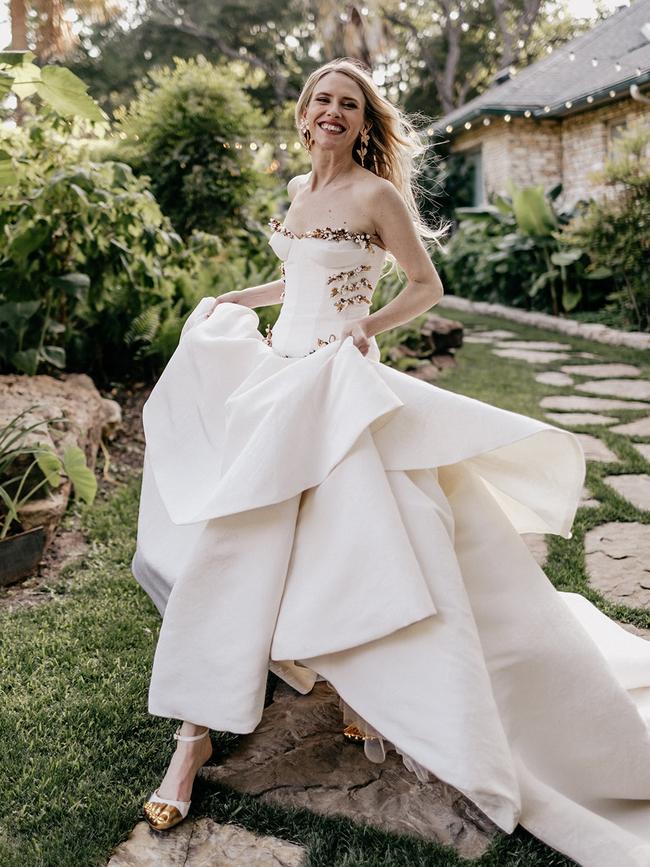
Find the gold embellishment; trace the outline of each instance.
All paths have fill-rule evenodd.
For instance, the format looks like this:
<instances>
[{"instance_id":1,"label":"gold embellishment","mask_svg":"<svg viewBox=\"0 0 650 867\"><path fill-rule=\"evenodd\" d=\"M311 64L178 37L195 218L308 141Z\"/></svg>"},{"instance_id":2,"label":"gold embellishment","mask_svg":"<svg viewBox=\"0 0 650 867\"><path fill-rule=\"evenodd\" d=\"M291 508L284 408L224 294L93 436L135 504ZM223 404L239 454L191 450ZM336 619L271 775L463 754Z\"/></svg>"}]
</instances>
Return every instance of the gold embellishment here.
<instances>
[{"instance_id":1,"label":"gold embellishment","mask_svg":"<svg viewBox=\"0 0 650 867\"><path fill-rule=\"evenodd\" d=\"M351 279L362 272L370 269L369 265L360 265L353 269L341 272L328 278L328 285L335 281L342 280L343 284L339 286L333 286L330 292L331 297L341 296L335 303L336 311L341 312L348 305L356 303L364 303L370 305L371 301L370 296L359 294L348 296L343 296L342 292L352 292L359 289L367 289L371 295L374 288L367 278L363 276L356 280Z\"/></svg>"},{"instance_id":2,"label":"gold embellishment","mask_svg":"<svg viewBox=\"0 0 650 867\"><path fill-rule=\"evenodd\" d=\"M320 338L317 338L317 349L321 346L327 345L337 339L335 334L331 333L328 340L324 340ZM312 350L312 352L314 351L316 350Z\"/></svg>"},{"instance_id":3,"label":"gold embellishment","mask_svg":"<svg viewBox=\"0 0 650 867\"><path fill-rule=\"evenodd\" d=\"M280 265L281 275L281 281L286 288L286 281L285 264L282 260ZM283 301L285 296L285 289L283 289L280 296L280 301Z\"/></svg>"},{"instance_id":4,"label":"gold embellishment","mask_svg":"<svg viewBox=\"0 0 650 867\"><path fill-rule=\"evenodd\" d=\"M334 228L328 227L312 229L302 233L295 233L289 229L282 223L275 218L271 218L267 224L277 232L293 239L313 238L325 240L332 240L337 241L350 240L373 252L375 245L370 240L371 236L367 233L352 232L344 228Z\"/></svg>"},{"instance_id":5,"label":"gold embellishment","mask_svg":"<svg viewBox=\"0 0 650 867\"><path fill-rule=\"evenodd\" d=\"M342 298L336 302L335 306L338 312L340 312L347 306L351 304L358 303L364 303L369 305L371 301L369 297L359 294L358 295L349 297Z\"/></svg>"},{"instance_id":6,"label":"gold embellishment","mask_svg":"<svg viewBox=\"0 0 650 867\"><path fill-rule=\"evenodd\" d=\"M272 346L272 330L269 325L268 323L266 326L265 335L263 338L264 342L268 344L266 345Z\"/></svg>"}]
</instances>

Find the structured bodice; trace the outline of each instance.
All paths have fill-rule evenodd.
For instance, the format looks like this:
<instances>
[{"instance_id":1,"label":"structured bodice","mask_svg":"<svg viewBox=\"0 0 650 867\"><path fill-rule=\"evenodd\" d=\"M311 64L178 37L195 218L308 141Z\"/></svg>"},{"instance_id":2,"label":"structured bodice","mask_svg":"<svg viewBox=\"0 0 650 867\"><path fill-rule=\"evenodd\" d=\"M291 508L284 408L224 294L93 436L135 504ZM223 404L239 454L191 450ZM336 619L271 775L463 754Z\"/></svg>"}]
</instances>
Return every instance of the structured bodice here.
<instances>
[{"instance_id":1,"label":"structured bodice","mask_svg":"<svg viewBox=\"0 0 650 867\"><path fill-rule=\"evenodd\" d=\"M369 314L373 294L385 260L386 251L372 242L367 234L351 232L343 228L319 228L298 234L288 229L278 220L274 218L268 222L273 231L268 243L281 261L285 285L282 300L283 304L281 312L272 328L268 331L266 339L277 353L287 356L304 356L337 339L344 324ZM369 358L379 359L379 352L373 337Z\"/></svg>"}]
</instances>

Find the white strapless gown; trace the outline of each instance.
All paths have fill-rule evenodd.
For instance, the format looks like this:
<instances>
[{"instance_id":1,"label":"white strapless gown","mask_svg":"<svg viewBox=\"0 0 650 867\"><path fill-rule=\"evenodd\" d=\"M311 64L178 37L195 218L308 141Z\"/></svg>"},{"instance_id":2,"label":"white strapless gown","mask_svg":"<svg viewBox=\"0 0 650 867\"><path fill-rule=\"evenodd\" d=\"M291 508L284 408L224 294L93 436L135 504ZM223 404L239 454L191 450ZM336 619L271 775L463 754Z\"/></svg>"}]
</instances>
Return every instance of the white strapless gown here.
<instances>
[{"instance_id":1,"label":"white strapless gown","mask_svg":"<svg viewBox=\"0 0 650 867\"><path fill-rule=\"evenodd\" d=\"M507 833L519 824L584 867L649 867L650 855L650 643L624 630L579 594L556 591L519 536L527 531L569 536L584 480L585 462L577 437L549 424L444 390L381 364L375 340L367 357L339 334L344 321L365 315L386 254L361 236L330 229L295 235L273 220L272 248L284 262L286 283L283 307L268 339L261 336L255 311L227 302L205 317L214 299L203 298L186 321L179 344L143 409L146 444L134 575L164 615L153 667L149 698L150 713L240 733L252 732L261 718L268 667L303 693L320 677L331 683L351 713L381 734L420 776L426 769L461 791Z\"/></svg>"}]
</instances>

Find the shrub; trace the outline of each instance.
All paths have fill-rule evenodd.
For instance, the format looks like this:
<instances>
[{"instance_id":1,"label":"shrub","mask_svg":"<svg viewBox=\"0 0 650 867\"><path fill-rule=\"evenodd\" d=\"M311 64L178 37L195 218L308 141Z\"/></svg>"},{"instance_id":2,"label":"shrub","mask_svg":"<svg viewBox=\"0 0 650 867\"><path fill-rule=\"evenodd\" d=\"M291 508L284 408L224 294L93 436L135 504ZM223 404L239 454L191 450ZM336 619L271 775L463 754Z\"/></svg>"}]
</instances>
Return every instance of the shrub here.
<instances>
[{"instance_id":1,"label":"shrub","mask_svg":"<svg viewBox=\"0 0 650 867\"><path fill-rule=\"evenodd\" d=\"M254 106L231 70L217 67L200 57L192 60L175 59L175 68L165 67L153 70L137 87L137 96L129 106L116 111L120 133L125 138L118 150L119 157L130 164L137 174L147 174L151 180L151 188L164 213L169 216L176 230L185 237L195 229L227 236L231 227L244 225L249 218L247 206L267 184L266 176L255 170L248 142L252 138L258 139L265 122L263 113ZM232 141L242 143L240 150L231 146Z\"/></svg>"},{"instance_id":2,"label":"shrub","mask_svg":"<svg viewBox=\"0 0 650 867\"><path fill-rule=\"evenodd\" d=\"M563 241L586 252L588 260L587 271L592 275L611 278L613 290L607 297L607 310L619 312L624 326L646 330L650 328L650 126L635 124L619 140L611 158L593 178L611 187L615 195L600 201L593 201L564 228Z\"/></svg>"}]
</instances>

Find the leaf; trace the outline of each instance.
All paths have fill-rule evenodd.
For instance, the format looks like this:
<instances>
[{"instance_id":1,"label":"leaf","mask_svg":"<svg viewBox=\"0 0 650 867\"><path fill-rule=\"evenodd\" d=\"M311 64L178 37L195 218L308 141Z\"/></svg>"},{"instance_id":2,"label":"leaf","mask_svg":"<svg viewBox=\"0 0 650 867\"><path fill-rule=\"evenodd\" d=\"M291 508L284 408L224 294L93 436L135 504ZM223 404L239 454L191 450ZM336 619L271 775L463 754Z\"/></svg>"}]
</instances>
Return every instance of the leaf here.
<instances>
[{"instance_id":1,"label":"leaf","mask_svg":"<svg viewBox=\"0 0 650 867\"><path fill-rule=\"evenodd\" d=\"M5 323L9 325L12 331L17 331L21 325L35 313L41 306L40 300L25 302L10 302L0 305L0 323Z\"/></svg>"},{"instance_id":2,"label":"leaf","mask_svg":"<svg viewBox=\"0 0 650 867\"><path fill-rule=\"evenodd\" d=\"M38 353L36 349L17 351L12 357L12 363L16 369L30 375L35 375L38 365Z\"/></svg>"},{"instance_id":3,"label":"leaf","mask_svg":"<svg viewBox=\"0 0 650 867\"><path fill-rule=\"evenodd\" d=\"M48 363L60 369L64 369L66 361L66 352L64 348L53 345L42 346L40 354L42 359Z\"/></svg>"},{"instance_id":4,"label":"leaf","mask_svg":"<svg viewBox=\"0 0 650 867\"><path fill-rule=\"evenodd\" d=\"M557 221L545 197L542 186L533 186L520 189L510 182L510 188L517 225L524 234L540 236L548 235L552 229L556 228Z\"/></svg>"},{"instance_id":5,"label":"leaf","mask_svg":"<svg viewBox=\"0 0 650 867\"><path fill-rule=\"evenodd\" d=\"M71 272L55 278L53 282L55 286L80 301L84 301L87 297L88 290L90 286L90 278L87 274L80 272Z\"/></svg>"},{"instance_id":6,"label":"leaf","mask_svg":"<svg viewBox=\"0 0 650 867\"><path fill-rule=\"evenodd\" d=\"M590 271L585 272L584 276L588 279L592 279L596 280L603 279L613 276L613 270L603 265L601 265Z\"/></svg>"},{"instance_id":7,"label":"leaf","mask_svg":"<svg viewBox=\"0 0 650 867\"><path fill-rule=\"evenodd\" d=\"M10 245L10 254L19 259L26 259L33 252L38 249L48 236L49 232L49 227L45 221L41 220L29 226L26 230L15 236Z\"/></svg>"},{"instance_id":8,"label":"leaf","mask_svg":"<svg viewBox=\"0 0 650 867\"><path fill-rule=\"evenodd\" d=\"M0 150L0 187L10 186L16 184L18 180L17 173L13 167L13 163L10 154L4 150Z\"/></svg>"},{"instance_id":9,"label":"leaf","mask_svg":"<svg viewBox=\"0 0 650 867\"><path fill-rule=\"evenodd\" d=\"M44 446L42 451L37 452L35 456L39 467L51 487L59 487L61 483L62 479L61 475L62 463L57 454L49 447Z\"/></svg>"},{"instance_id":10,"label":"leaf","mask_svg":"<svg viewBox=\"0 0 650 867\"><path fill-rule=\"evenodd\" d=\"M578 260L583 255L584 251L578 248L573 248L557 252L556 252L551 255L551 260L553 264L561 266L567 266L572 264Z\"/></svg>"},{"instance_id":11,"label":"leaf","mask_svg":"<svg viewBox=\"0 0 650 867\"><path fill-rule=\"evenodd\" d=\"M577 285L572 288L565 286L563 290L562 299L562 304L565 311L569 312L574 309L582 298L582 292L579 286Z\"/></svg>"},{"instance_id":12,"label":"leaf","mask_svg":"<svg viewBox=\"0 0 650 867\"><path fill-rule=\"evenodd\" d=\"M12 69L13 81L12 90L22 99L30 96L37 91L37 86L41 79L41 69L32 63L27 63L21 66L17 66Z\"/></svg>"},{"instance_id":13,"label":"leaf","mask_svg":"<svg viewBox=\"0 0 650 867\"><path fill-rule=\"evenodd\" d=\"M21 49L19 50L6 50L0 52L0 65L4 65L12 67L22 64L29 64L36 56L30 51Z\"/></svg>"},{"instance_id":14,"label":"leaf","mask_svg":"<svg viewBox=\"0 0 650 867\"><path fill-rule=\"evenodd\" d=\"M87 85L73 73L65 67L47 66L41 70L41 80L36 88L40 97L57 112L65 117L74 116L86 118L93 121L107 120L107 116L87 93Z\"/></svg>"},{"instance_id":15,"label":"leaf","mask_svg":"<svg viewBox=\"0 0 650 867\"><path fill-rule=\"evenodd\" d=\"M84 453L78 446L70 446L65 449L63 457L63 464L65 471L72 483L75 492L75 496L87 503L91 504L95 498L97 487L97 481L94 474L86 465L86 461Z\"/></svg>"}]
</instances>

